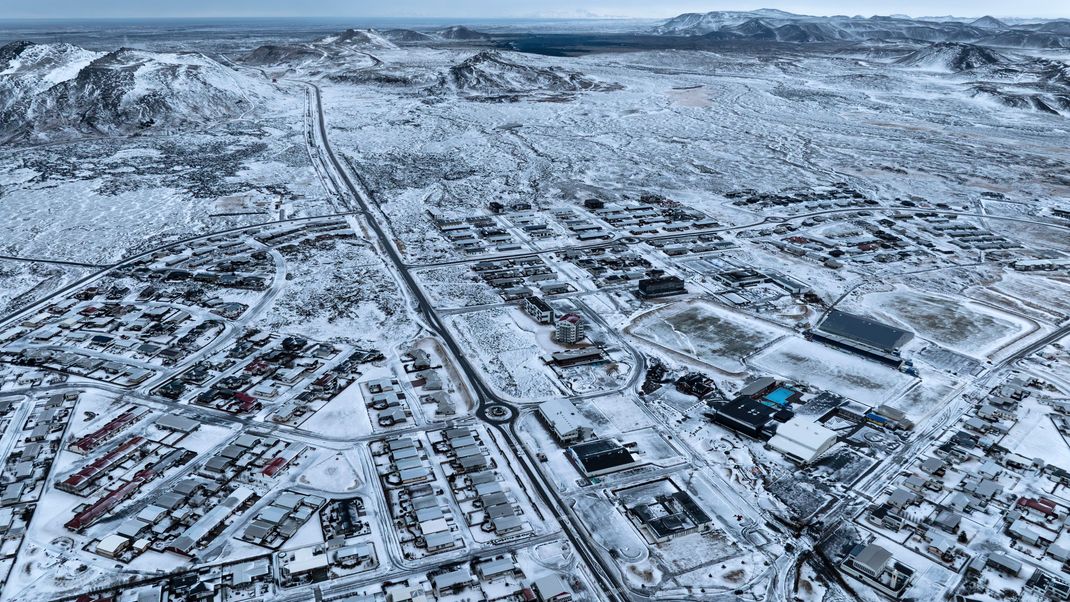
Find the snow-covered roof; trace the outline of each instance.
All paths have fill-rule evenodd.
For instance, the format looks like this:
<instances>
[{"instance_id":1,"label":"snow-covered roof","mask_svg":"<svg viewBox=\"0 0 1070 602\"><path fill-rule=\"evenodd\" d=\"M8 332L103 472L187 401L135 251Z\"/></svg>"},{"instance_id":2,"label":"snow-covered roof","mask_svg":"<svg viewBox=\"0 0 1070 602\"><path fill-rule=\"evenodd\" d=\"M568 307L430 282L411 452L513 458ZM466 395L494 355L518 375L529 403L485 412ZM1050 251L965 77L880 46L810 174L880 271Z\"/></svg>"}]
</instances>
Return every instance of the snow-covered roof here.
<instances>
[{"instance_id":1,"label":"snow-covered roof","mask_svg":"<svg viewBox=\"0 0 1070 602\"><path fill-rule=\"evenodd\" d=\"M566 399L556 399L539 404L539 411L558 437L562 439L567 439L574 433L581 429L591 429L591 425L570 400Z\"/></svg>"},{"instance_id":2,"label":"snow-covered roof","mask_svg":"<svg viewBox=\"0 0 1070 602\"><path fill-rule=\"evenodd\" d=\"M769 442L770 447L805 463L809 463L835 443L838 435L832 430L804 418L796 417L781 425L777 429L776 435Z\"/></svg>"},{"instance_id":3,"label":"snow-covered roof","mask_svg":"<svg viewBox=\"0 0 1070 602\"><path fill-rule=\"evenodd\" d=\"M98 553L113 555L117 554L123 547L129 543L129 538L116 534L111 534L101 539L96 548Z\"/></svg>"}]
</instances>

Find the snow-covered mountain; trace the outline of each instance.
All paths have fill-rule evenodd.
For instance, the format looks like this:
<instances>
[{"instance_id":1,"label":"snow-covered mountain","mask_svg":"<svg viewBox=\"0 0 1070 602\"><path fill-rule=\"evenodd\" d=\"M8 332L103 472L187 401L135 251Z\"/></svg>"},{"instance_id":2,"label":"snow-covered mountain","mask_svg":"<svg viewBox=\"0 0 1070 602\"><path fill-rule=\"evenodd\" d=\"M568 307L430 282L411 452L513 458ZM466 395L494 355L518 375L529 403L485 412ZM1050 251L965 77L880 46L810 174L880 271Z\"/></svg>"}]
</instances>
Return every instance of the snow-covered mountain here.
<instances>
[{"instance_id":1,"label":"snow-covered mountain","mask_svg":"<svg viewBox=\"0 0 1070 602\"><path fill-rule=\"evenodd\" d=\"M423 43L433 41L434 38L428 34L409 29L389 29L387 30L377 30L380 35L384 38L395 44L406 44Z\"/></svg>"},{"instance_id":2,"label":"snow-covered mountain","mask_svg":"<svg viewBox=\"0 0 1070 602\"><path fill-rule=\"evenodd\" d=\"M1009 26L1005 23L991 16L985 16L970 22L971 27L985 29L994 29L999 30L1008 28Z\"/></svg>"},{"instance_id":3,"label":"snow-covered mountain","mask_svg":"<svg viewBox=\"0 0 1070 602\"><path fill-rule=\"evenodd\" d=\"M914 19L903 16L848 17L844 16L819 17L793 14L771 9L752 11L718 11L707 13L687 13L668 20L652 29L655 34L677 36L704 36L713 40L770 41L802 43L844 41L858 42L873 41L962 42L1018 48L1070 48L1070 22L1058 21L1012 25L988 16L970 21L958 19Z\"/></svg>"},{"instance_id":4,"label":"snow-covered mountain","mask_svg":"<svg viewBox=\"0 0 1070 602\"><path fill-rule=\"evenodd\" d=\"M36 44L21 41L11 43L0 48L0 111L4 111L21 98L35 95L59 83L75 77L79 71L104 54L89 51L67 44Z\"/></svg>"},{"instance_id":5,"label":"snow-covered mountain","mask_svg":"<svg viewBox=\"0 0 1070 602\"><path fill-rule=\"evenodd\" d=\"M372 29L348 29L340 34L329 36L320 40L319 43L323 45L333 45L371 49L379 48L380 49L393 48L397 46L379 32Z\"/></svg>"},{"instance_id":6,"label":"snow-covered mountain","mask_svg":"<svg viewBox=\"0 0 1070 602\"><path fill-rule=\"evenodd\" d=\"M438 93L450 91L470 99L506 101L517 100L523 97L561 97L584 91L601 91L615 88L615 86L594 80L581 73L554 68L524 64L514 59L507 59L501 53L489 50L480 52L450 68L433 90Z\"/></svg>"},{"instance_id":7,"label":"snow-covered mountain","mask_svg":"<svg viewBox=\"0 0 1070 602\"><path fill-rule=\"evenodd\" d=\"M792 21L803 20L812 18L773 9L761 9L752 11L717 11L705 13L686 13L670 19L654 28L654 33L669 35L702 35L722 30L727 27L735 27L753 20L760 20L774 27L786 24Z\"/></svg>"},{"instance_id":8,"label":"snow-covered mountain","mask_svg":"<svg viewBox=\"0 0 1070 602\"><path fill-rule=\"evenodd\" d=\"M243 63L254 66L270 66L282 64L289 64L293 65L306 64L323 58L325 52L309 45L272 45L261 46L248 53L241 59Z\"/></svg>"},{"instance_id":9,"label":"snow-covered mountain","mask_svg":"<svg viewBox=\"0 0 1070 602\"><path fill-rule=\"evenodd\" d=\"M372 54L378 51L396 49L400 47L422 46L452 42L478 42L493 39L487 35L459 25L444 29L425 32L408 29L348 29L340 33L324 37L311 43L297 44L269 44L257 48L238 59L243 64L260 67L272 67L292 69L316 63L318 71L351 80L357 74L346 71L348 67L353 67L354 59L358 61L363 57L377 61ZM358 78L363 79L368 74L361 74ZM355 65L360 69L364 65Z\"/></svg>"},{"instance_id":10,"label":"snow-covered mountain","mask_svg":"<svg viewBox=\"0 0 1070 602\"><path fill-rule=\"evenodd\" d=\"M148 129L167 130L204 125L240 115L274 92L271 87L197 53L158 53L124 48L105 54L93 53L65 45L38 45L19 42L0 48L3 68L0 73L0 130L5 137L18 136L53 137L84 133L130 133Z\"/></svg>"},{"instance_id":11,"label":"snow-covered mountain","mask_svg":"<svg viewBox=\"0 0 1070 602\"><path fill-rule=\"evenodd\" d=\"M917 70L939 77L951 78L971 97L996 103L1009 108L1065 115L1070 114L1070 65L1056 60L999 52L987 47L961 43L939 42L914 51L891 62L891 66Z\"/></svg>"},{"instance_id":12,"label":"snow-covered mountain","mask_svg":"<svg viewBox=\"0 0 1070 602\"><path fill-rule=\"evenodd\" d=\"M1007 57L991 49L971 44L952 42L939 42L913 52L896 62L900 65L934 71L955 72L971 71L979 68L1010 64L1012 62Z\"/></svg>"},{"instance_id":13,"label":"snow-covered mountain","mask_svg":"<svg viewBox=\"0 0 1070 602\"><path fill-rule=\"evenodd\" d=\"M992 101L1007 107L1024 110L1029 110L1056 115L1070 115L1070 93L1066 92L1061 93L1042 90L1033 91L1024 87L1004 88L987 82L972 84L969 89L971 96Z\"/></svg>"},{"instance_id":14,"label":"snow-covered mountain","mask_svg":"<svg viewBox=\"0 0 1070 602\"><path fill-rule=\"evenodd\" d=\"M464 41L473 41L488 40L492 38L487 34L473 30L463 26L453 26L433 32L435 36L443 40Z\"/></svg>"}]
</instances>

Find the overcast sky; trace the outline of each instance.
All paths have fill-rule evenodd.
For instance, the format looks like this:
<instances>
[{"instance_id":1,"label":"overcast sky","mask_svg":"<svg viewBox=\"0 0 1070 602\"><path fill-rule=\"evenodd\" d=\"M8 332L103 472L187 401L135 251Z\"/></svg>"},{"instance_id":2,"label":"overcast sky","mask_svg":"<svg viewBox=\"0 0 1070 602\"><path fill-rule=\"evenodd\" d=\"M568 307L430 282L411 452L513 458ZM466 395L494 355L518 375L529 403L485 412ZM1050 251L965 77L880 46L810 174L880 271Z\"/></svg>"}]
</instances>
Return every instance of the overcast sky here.
<instances>
[{"instance_id":1,"label":"overcast sky","mask_svg":"<svg viewBox=\"0 0 1070 602\"><path fill-rule=\"evenodd\" d=\"M738 2L684 0L1 0L0 18L61 18L214 17L237 16L379 17L464 18L525 17L617 17L666 18L685 12L705 12L715 10L740 10L768 7L806 14L829 15L907 14L913 16L951 15L968 17L985 15L1058 18L1070 16L1070 0L911 0L757 0L753 3Z\"/></svg>"}]
</instances>

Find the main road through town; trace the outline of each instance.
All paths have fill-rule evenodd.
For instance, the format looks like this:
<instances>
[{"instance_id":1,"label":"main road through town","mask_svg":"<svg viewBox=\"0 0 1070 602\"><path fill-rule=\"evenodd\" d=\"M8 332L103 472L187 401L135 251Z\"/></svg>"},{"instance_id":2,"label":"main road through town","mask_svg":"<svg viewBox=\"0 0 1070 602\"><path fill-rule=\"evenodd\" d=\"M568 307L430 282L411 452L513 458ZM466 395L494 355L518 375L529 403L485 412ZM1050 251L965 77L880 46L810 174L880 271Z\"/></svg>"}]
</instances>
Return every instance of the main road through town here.
<instances>
[{"instance_id":1,"label":"main road through town","mask_svg":"<svg viewBox=\"0 0 1070 602\"><path fill-rule=\"evenodd\" d=\"M393 265L394 272L403 282L418 311L425 321L426 326L444 342L453 358L467 378L478 401L477 415L500 433L539 495L561 523L565 534L584 561L605 596L611 600L621 600L622 592L628 592L627 599L642 599L643 595L626 587L614 567L608 565L596 551L588 538L582 536L584 528L571 509L561 498L536 467L536 461L520 442L515 430L515 420L520 414L518 409L500 397L484 383L480 374L471 364L454 337L441 321L432 304L415 280L380 220L385 218L378 210L372 193L357 176L344 167L330 145L320 89L313 82L303 82L309 88L310 100L311 135L306 136L311 156L322 163L324 168L333 175L332 180L345 188L337 191L348 211L359 210L374 233L384 253ZM489 406L501 406L507 410L509 418L503 421L492 420L486 415ZM353 198L357 206L350 206L347 197Z\"/></svg>"}]
</instances>

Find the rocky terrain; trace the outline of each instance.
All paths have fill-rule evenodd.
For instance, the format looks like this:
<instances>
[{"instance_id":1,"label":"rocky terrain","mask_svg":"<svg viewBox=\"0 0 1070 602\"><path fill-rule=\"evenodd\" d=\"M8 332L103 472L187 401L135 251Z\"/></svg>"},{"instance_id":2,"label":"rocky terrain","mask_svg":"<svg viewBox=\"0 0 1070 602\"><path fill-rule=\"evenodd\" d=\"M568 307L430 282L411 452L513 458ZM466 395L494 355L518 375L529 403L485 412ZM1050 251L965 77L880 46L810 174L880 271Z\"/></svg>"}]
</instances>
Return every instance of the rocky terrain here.
<instances>
[{"instance_id":1,"label":"rocky terrain","mask_svg":"<svg viewBox=\"0 0 1070 602\"><path fill-rule=\"evenodd\" d=\"M46 45L14 43L0 49L5 66L0 74L0 130L6 138L54 138L93 134L124 134L202 126L241 115L274 94L270 86L198 53L159 53L123 48L104 54L94 53L66 45Z\"/></svg>"},{"instance_id":2,"label":"rocky terrain","mask_svg":"<svg viewBox=\"0 0 1070 602\"><path fill-rule=\"evenodd\" d=\"M497 51L482 51L450 68L433 90L437 94L453 93L472 100L495 101L514 101L524 98L537 98L545 100L562 100L576 93L590 91L603 91L614 89L615 85L595 80L581 73L548 66L539 66L523 63L511 57L507 58Z\"/></svg>"}]
</instances>

